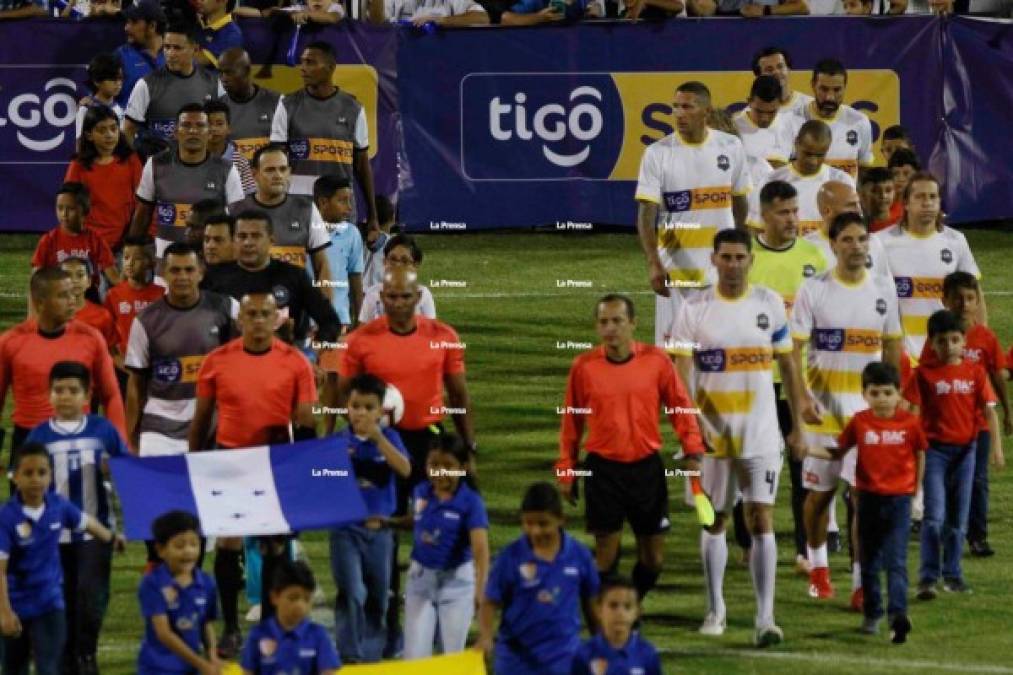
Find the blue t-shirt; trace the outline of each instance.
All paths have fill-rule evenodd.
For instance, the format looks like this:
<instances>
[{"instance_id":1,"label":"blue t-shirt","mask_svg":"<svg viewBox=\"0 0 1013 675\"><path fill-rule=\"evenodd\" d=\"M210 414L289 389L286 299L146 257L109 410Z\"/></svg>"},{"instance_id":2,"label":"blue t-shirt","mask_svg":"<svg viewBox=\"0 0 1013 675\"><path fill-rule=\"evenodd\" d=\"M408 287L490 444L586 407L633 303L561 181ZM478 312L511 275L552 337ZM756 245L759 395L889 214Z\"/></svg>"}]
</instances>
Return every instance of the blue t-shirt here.
<instances>
[{"instance_id":1,"label":"blue t-shirt","mask_svg":"<svg viewBox=\"0 0 1013 675\"><path fill-rule=\"evenodd\" d=\"M63 528L84 531L87 521L86 516L74 505L58 494L46 492L41 514L29 515L18 493L0 508L0 556L7 559L7 581L9 598L13 610L22 620L36 617L51 611L63 609L65 605L62 591L63 577L59 549L59 538Z\"/></svg>"},{"instance_id":2,"label":"blue t-shirt","mask_svg":"<svg viewBox=\"0 0 1013 675\"><path fill-rule=\"evenodd\" d=\"M198 568L194 567L192 583L185 587L181 587L163 562L142 579L138 592L139 602L145 622L145 635L138 658L138 674L174 672L191 673L193 669L167 648L156 636L151 617L165 615L171 628L191 649L200 654L203 649L202 639L205 623L218 619L216 586L214 580Z\"/></svg>"},{"instance_id":3,"label":"blue t-shirt","mask_svg":"<svg viewBox=\"0 0 1013 675\"><path fill-rule=\"evenodd\" d=\"M495 671L517 675L536 673L543 675L568 675L574 655L580 645L581 599L590 599L598 594L599 576L590 550L561 530L561 547L554 560L549 562L535 557L528 538L524 535L500 551L493 564L485 591L486 598L502 606L502 615L494 652Z\"/></svg>"},{"instance_id":4,"label":"blue t-shirt","mask_svg":"<svg viewBox=\"0 0 1013 675\"><path fill-rule=\"evenodd\" d=\"M520 0L510 7L508 11L519 14L531 14L539 12L549 7L549 0ZM570 21L576 21L582 19L587 8L587 0L574 0L567 3L565 13L565 18Z\"/></svg>"},{"instance_id":5,"label":"blue t-shirt","mask_svg":"<svg viewBox=\"0 0 1013 675\"><path fill-rule=\"evenodd\" d=\"M618 650L611 646L601 633L582 643L573 660L570 675L661 675L660 659L654 646L634 631L630 636L625 646Z\"/></svg>"},{"instance_id":6,"label":"blue t-shirt","mask_svg":"<svg viewBox=\"0 0 1013 675\"><path fill-rule=\"evenodd\" d=\"M108 528L112 527L111 510L101 468L104 456L115 457L129 453L123 438L106 418L95 415L86 415L76 428L69 431L65 428L73 423L58 425L51 419L35 427L24 442L37 442L45 445L53 461L53 482L50 489L68 499L76 506ZM90 535L64 532L61 541L65 543L92 539Z\"/></svg>"},{"instance_id":7,"label":"blue t-shirt","mask_svg":"<svg viewBox=\"0 0 1013 675\"><path fill-rule=\"evenodd\" d=\"M388 517L394 513L396 506L396 476L374 442L360 439L352 432L351 427L347 427L334 436L339 448L348 449L355 476L369 516ZM390 427L382 428L382 433L393 446L408 460L408 454L397 431Z\"/></svg>"},{"instance_id":8,"label":"blue t-shirt","mask_svg":"<svg viewBox=\"0 0 1013 675\"><path fill-rule=\"evenodd\" d=\"M472 488L462 481L452 498L442 502L436 497L432 484L427 481L416 486L413 495L414 531L414 543L410 557L426 568L444 570L453 569L472 559L470 540L471 529L489 529L488 516L482 499Z\"/></svg>"},{"instance_id":9,"label":"blue t-shirt","mask_svg":"<svg viewBox=\"0 0 1013 675\"><path fill-rule=\"evenodd\" d=\"M333 288L332 304L342 324L351 325L348 278L350 274L362 274L364 264L363 243L358 228L348 223L340 223L335 225L330 225L330 246L324 250L329 266L332 281L339 282Z\"/></svg>"},{"instance_id":10,"label":"blue t-shirt","mask_svg":"<svg viewBox=\"0 0 1013 675\"><path fill-rule=\"evenodd\" d=\"M211 53L216 60L225 51L231 48L243 46L243 37L242 32L238 25L234 22L231 14L227 14L218 21L203 28L201 48Z\"/></svg>"},{"instance_id":11,"label":"blue t-shirt","mask_svg":"<svg viewBox=\"0 0 1013 675\"><path fill-rule=\"evenodd\" d=\"M122 108L126 108L130 94L135 84L146 75L165 64L164 52L160 51L157 58L153 59L147 51L139 48L128 42L115 49L114 54L120 58L122 64L124 79L121 91L115 100Z\"/></svg>"},{"instance_id":12,"label":"blue t-shirt","mask_svg":"<svg viewBox=\"0 0 1013 675\"><path fill-rule=\"evenodd\" d=\"M331 638L323 627L305 618L294 630L286 631L278 624L275 616L253 627L249 633L240 658L241 667L258 675L283 675L295 673L302 675L315 675L327 670L338 670L341 666L341 662Z\"/></svg>"}]
</instances>

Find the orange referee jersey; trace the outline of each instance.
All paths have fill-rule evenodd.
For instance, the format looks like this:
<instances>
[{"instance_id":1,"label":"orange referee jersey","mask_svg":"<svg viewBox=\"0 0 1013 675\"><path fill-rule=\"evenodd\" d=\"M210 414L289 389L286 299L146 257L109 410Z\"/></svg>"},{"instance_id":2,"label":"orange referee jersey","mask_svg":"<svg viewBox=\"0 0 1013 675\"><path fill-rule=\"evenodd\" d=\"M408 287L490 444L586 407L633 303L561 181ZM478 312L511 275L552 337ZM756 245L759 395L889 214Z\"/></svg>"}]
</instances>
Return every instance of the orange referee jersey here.
<instances>
[{"instance_id":1,"label":"orange referee jersey","mask_svg":"<svg viewBox=\"0 0 1013 675\"><path fill-rule=\"evenodd\" d=\"M105 339L97 330L81 322L72 319L57 337L47 337L39 333L36 321L31 319L15 326L0 337L0 408L9 386L13 388L14 403L13 422L20 427L32 428L45 421L54 414L49 398L49 376L51 368L59 361L75 361L83 364L90 370L94 396L102 401L106 416L122 435L126 436L125 413L113 364Z\"/></svg>"},{"instance_id":2,"label":"orange referee jersey","mask_svg":"<svg viewBox=\"0 0 1013 675\"><path fill-rule=\"evenodd\" d=\"M196 394L198 398L215 398L218 416L217 445L233 448L242 448L270 443L269 432L270 428L287 427L299 403L316 403L317 391L312 367L304 355L293 347L277 339L273 339L271 347L263 353L252 353L245 349L241 338L237 338L214 350L206 356L198 372Z\"/></svg>"},{"instance_id":3,"label":"orange referee jersey","mask_svg":"<svg viewBox=\"0 0 1013 675\"><path fill-rule=\"evenodd\" d=\"M575 467L579 454L580 441L586 426L588 432L583 449L609 460L628 463L640 460L658 451L662 445L659 427L659 412L663 405L686 454L701 454L704 448L693 405L666 352L654 346L634 341L630 359L621 363L612 362L606 356L605 347L600 345L576 358L569 373L564 407L558 411L562 414L560 438L560 458L555 467L564 472ZM573 479L559 473L564 482Z\"/></svg>"},{"instance_id":4,"label":"orange referee jersey","mask_svg":"<svg viewBox=\"0 0 1013 675\"><path fill-rule=\"evenodd\" d=\"M86 300L83 306L75 314L74 319L82 322L97 330L103 337L109 350L119 349L121 338L115 321L113 317L105 306Z\"/></svg>"},{"instance_id":5,"label":"orange referee jersey","mask_svg":"<svg viewBox=\"0 0 1013 675\"><path fill-rule=\"evenodd\" d=\"M410 430L422 429L443 419L443 379L445 375L465 372L464 346L453 328L437 320L416 316L416 329L405 336L390 331L387 316L382 316L358 328L347 337L347 345L337 372L343 377L350 378L362 373L370 373L397 387L404 399L405 409L399 428Z\"/></svg>"}]
</instances>

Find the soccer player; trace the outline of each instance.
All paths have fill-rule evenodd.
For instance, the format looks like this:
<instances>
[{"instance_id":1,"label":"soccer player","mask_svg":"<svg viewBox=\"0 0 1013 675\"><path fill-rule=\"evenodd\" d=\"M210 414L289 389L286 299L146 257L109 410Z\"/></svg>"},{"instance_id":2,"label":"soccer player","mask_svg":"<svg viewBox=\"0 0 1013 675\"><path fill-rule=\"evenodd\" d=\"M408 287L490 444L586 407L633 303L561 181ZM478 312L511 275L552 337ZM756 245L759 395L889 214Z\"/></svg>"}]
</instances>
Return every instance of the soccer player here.
<instances>
[{"instance_id":1,"label":"soccer player","mask_svg":"<svg viewBox=\"0 0 1013 675\"><path fill-rule=\"evenodd\" d=\"M217 265L236 261L233 242L235 233L235 217L223 214L211 217L207 222L203 230L202 253L203 262L208 266Z\"/></svg>"},{"instance_id":2,"label":"soccer player","mask_svg":"<svg viewBox=\"0 0 1013 675\"><path fill-rule=\"evenodd\" d=\"M301 268L306 268L308 258L312 261L314 277L327 297L331 297L331 278L326 251L330 244L325 222L310 195L290 193L292 175L288 149L282 144L269 144L254 152L251 163L257 190L235 208L234 213L250 210L263 210L271 219L273 243L270 252L270 256Z\"/></svg>"},{"instance_id":3,"label":"soccer player","mask_svg":"<svg viewBox=\"0 0 1013 675\"><path fill-rule=\"evenodd\" d=\"M760 193L760 200L764 231L755 235L753 251L754 260L749 272L749 282L773 290L783 298L786 315L790 318L795 296L805 280L827 269L827 262L817 247L810 242L799 237L797 192L791 184L781 181L766 183ZM803 457L792 454L788 457L791 482L791 498L796 554L796 571L809 573L803 515L805 495L802 478ZM786 396L782 391L780 372L774 364L774 386L778 421L782 437L787 439L793 428L793 420ZM737 537L742 506L740 501L736 506Z\"/></svg>"},{"instance_id":4,"label":"soccer player","mask_svg":"<svg viewBox=\"0 0 1013 675\"><path fill-rule=\"evenodd\" d=\"M816 201L821 220L818 229L807 235L805 239L819 248L827 262L827 267L835 267L836 257L829 235L830 226L837 216L846 212L862 215L862 209L859 196L851 184L839 181L828 181L817 192ZM866 268L875 275L892 279L888 257L881 240L877 237L870 237L868 246L869 250Z\"/></svg>"},{"instance_id":5,"label":"soccer player","mask_svg":"<svg viewBox=\"0 0 1013 675\"><path fill-rule=\"evenodd\" d=\"M378 228L374 199L373 176L368 157L369 137L365 108L352 96L339 90L332 82L337 60L333 48L328 42L316 41L306 45L300 57L300 72L305 88L279 100L272 122L271 141L287 143L294 158L292 191L302 194L312 194L313 181L323 174L336 174L350 181L354 178L365 199L369 229ZM358 222L353 210L352 222Z\"/></svg>"},{"instance_id":6,"label":"soccer player","mask_svg":"<svg viewBox=\"0 0 1013 675\"><path fill-rule=\"evenodd\" d=\"M239 46L227 50L221 54L218 65L218 71L225 94L219 99L229 107L231 120L230 129L230 139L234 142L237 149L247 160L252 160L255 151L269 143L273 116L281 97L279 93L253 83L249 54Z\"/></svg>"},{"instance_id":7,"label":"soccer player","mask_svg":"<svg viewBox=\"0 0 1013 675\"><path fill-rule=\"evenodd\" d=\"M585 480L585 509L587 530L595 536L595 560L600 576L611 576L617 571L623 522L629 521L637 540L637 562L631 574L640 600L654 587L663 568L664 534L670 529L667 481L659 452L662 446L657 413L662 408L678 435L690 469L697 470L704 449L693 405L663 349L635 341L636 318L633 302L626 296L610 293L596 303L595 322L601 345L576 357L568 375L559 442L559 460L554 464L562 496L572 504L577 503L573 470L577 467L582 443L587 454L582 466L591 473Z\"/></svg>"},{"instance_id":8,"label":"soccer player","mask_svg":"<svg viewBox=\"0 0 1013 675\"><path fill-rule=\"evenodd\" d=\"M603 578L596 604L601 632L583 643L576 653L569 675L597 675L603 671L598 664L605 662L607 668L612 668L619 672L639 673L643 675L661 675L662 671L659 656L654 646L637 632L634 627L640 613L640 606L634 583L622 577Z\"/></svg>"},{"instance_id":9,"label":"soccer player","mask_svg":"<svg viewBox=\"0 0 1013 675\"><path fill-rule=\"evenodd\" d=\"M830 127L818 120L810 120L800 125L794 138L794 157L790 163L776 170L767 177L767 181L782 181L790 183L798 193L799 217L800 221L799 225L801 236L805 236L819 229L821 220L817 202L817 193L824 184L830 181L842 182L854 188L854 180L846 173L824 162L832 142Z\"/></svg>"},{"instance_id":10,"label":"soccer player","mask_svg":"<svg viewBox=\"0 0 1013 675\"><path fill-rule=\"evenodd\" d=\"M862 395L869 408L856 413L845 428L831 454L839 458L852 447L856 448L857 523L859 530L864 598L864 618L862 632L876 635L883 612L880 592L879 569L885 567L888 584L888 613L893 643L904 643L913 625L907 615L907 541L910 524L911 496L921 481L925 466L925 451L928 446L919 418L900 408L900 375L894 367L886 363L871 362L862 371Z\"/></svg>"},{"instance_id":11,"label":"soccer player","mask_svg":"<svg viewBox=\"0 0 1013 675\"><path fill-rule=\"evenodd\" d=\"M833 597L826 545L829 510L839 479L855 487L855 460L853 451L841 459L833 459L819 449L837 447L838 437L854 414L863 407L861 373L868 363L882 360L899 369L902 336L895 292L888 280L867 270L869 235L863 219L857 213L845 212L835 217L830 227L830 236L836 259L835 267L804 282L797 294L791 320L795 359L801 372L806 372L808 385L802 408L809 453L804 462L804 486L809 492L806 498L805 515L809 561L811 565L809 595L821 599ZM851 607L857 611L861 608L861 573L855 527L851 525L853 551ZM803 370L803 350L807 350L807 369Z\"/></svg>"},{"instance_id":12,"label":"soccer player","mask_svg":"<svg viewBox=\"0 0 1013 675\"><path fill-rule=\"evenodd\" d=\"M716 511L714 525L702 529L700 541L708 608L700 633L720 637L727 623L722 581L728 556L724 525L733 508L737 489L742 492L748 529L752 538L750 566L757 606L754 641L758 647L782 642L784 634L774 621L774 591L777 555L773 525L773 508L781 466L783 446L778 427L771 366L777 360L793 416L799 412L800 385L795 365L791 358L791 342L782 298L769 289L749 284L748 275L753 260L750 234L741 230L720 231L714 239L712 261L717 270L718 284L689 298L680 311L673 332L675 362L683 379L693 387L709 452L703 459L701 482ZM795 424L788 440L792 452L800 453L800 423Z\"/></svg>"},{"instance_id":13,"label":"soccer player","mask_svg":"<svg viewBox=\"0 0 1013 675\"><path fill-rule=\"evenodd\" d=\"M85 366L77 362L63 361L54 365L50 373L50 396L55 412L53 417L33 429L25 444L39 443L46 447L52 460L54 481L53 490L107 529L112 529L110 496L103 482L108 476L107 458L128 454L127 445L119 433L105 418L85 413L90 394L90 373ZM99 634L109 597L112 547L87 534L81 534L64 529L60 538L60 554L64 583L63 590L66 609L67 639L64 656L65 670L88 675L98 672L96 658ZM118 550L123 551L123 539L117 536Z\"/></svg>"},{"instance_id":14,"label":"soccer player","mask_svg":"<svg viewBox=\"0 0 1013 675\"><path fill-rule=\"evenodd\" d=\"M136 195L138 202L129 231L130 236L137 237L147 234L153 215L156 215L156 258L161 260L165 249L170 243L185 241L187 236L185 226L193 206L203 200L216 197L221 203L234 204L244 198L240 177L234 166L222 158L211 155L208 149L209 131L208 117L201 103L190 103L177 110L178 127L174 132L178 140L176 152L163 152L147 160Z\"/></svg>"},{"instance_id":15,"label":"soccer player","mask_svg":"<svg viewBox=\"0 0 1013 675\"><path fill-rule=\"evenodd\" d=\"M747 195L752 187L741 141L731 135L706 127L711 105L710 90L703 83L691 81L678 86L675 93L674 111L676 132L648 146L642 158L635 198L637 203L637 227L640 243L647 260L650 283L655 293L655 343L662 347L670 341L672 322L688 290L706 286L712 273L709 252L716 232L735 227L744 227L748 213Z\"/></svg>"},{"instance_id":16,"label":"soccer player","mask_svg":"<svg viewBox=\"0 0 1013 675\"><path fill-rule=\"evenodd\" d=\"M738 113L733 118L747 155L763 159L776 168L787 163L792 148L787 147L785 123L787 116L779 114L782 88L781 82L774 75L761 75L754 80L747 101L747 107Z\"/></svg>"},{"instance_id":17,"label":"soccer player","mask_svg":"<svg viewBox=\"0 0 1013 675\"><path fill-rule=\"evenodd\" d=\"M399 267L412 270L417 276L423 257L423 253L415 238L407 234L397 234L387 238L383 259L383 269L387 270ZM384 306L382 298L383 280L382 276L377 284L366 288L358 319L360 323L366 323L384 314ZM436 319L435 303L431 292L427 286L420 284L418 286L420 297L415 309L416 314Z\"/></svg>"},{"instance_id":18,"label":"soccer player","mask_svg":"<svg viewBox=\"0 0 1013 675\"><path fill-rule=\"evenodd\" d=\"M942 572L945 592L968 593L961 565L973 480L978 420L983 417L987 420L992 440L992 459L998 466L1003 463L1002 441L994 408L995 398L983 367L963 359L966 329L960 317L947 310L939 310L930 316L928 322L928 338L938 359L935 365L920 365L902 392L912 412L921 415L922 425L929 442L923 479L924 515L921 531L921 557L917 598L929 601L937 596L936 585ZM942 565L940 569L940 547L942 547Z\"/></svg>"},{"instance_id":19,"label":"soccer player","mask_svg":"<svg viewBox=\"0 0 1013 675\"><path fill-rule=\"evenodd\" d=\"M832 134L832 141L826 153L826 160L828 164L849 174L853 180L858 179L858 169L870 166L873 162L871 122L864 114L844 103L848 76L844 66L836 59L823 59L814 66L811 82L814 100L795 115L796 128L808 120L821 120L829 126Z\"/></svg>"},{"instance_id":20,"label":"soccer player","mask_svg":"<svg viewBox=\"0 0 1013 675\"><path fill-rule=\"evenodd\" d=\"M980 271L963 233L943 225L939 181L930 173L919 173L912 176L904 194L905 216L898 224L875 235L883 244L895 283L904 330L906 353L915 357L922 353L926 337L926 321L931 314L943 308L943 279L949 274L956 271L966 272L980 279ZM983 295L978 309L980 322L985 324L986 310Z\"/></svg>"},{"instance_id":21,"label":"soccer player","mask_svg":"<svg viewBox=\"0 0 1013 675\"><path fill-rule=\"evenodd\" d=\"M766 159L754 155L746 154L746 164L752 185L761 186L767 182L767 178L774 170L773 166ZM707 118L707 126L712 129L730 134L741 139L740 131L733 120L732 116L725 110L713 107ZM748 212L746 223L750 229L758 230L762 229L762 220L760 214L759 193L758 189L752 189L747 196Z\"/></svg>"},{"instance_id":22,"label":"soccer player","mask_svg":"<svg viewBox=\"0 0 1013 675\"><path fill-rule=\"evenodd\" d=\"M35 317L13 327L0 336L0 406L10 386L13 390L14 407L11 417L13 424L11 452L19 448L31 430L54 415L49 394L49 372L57 361L72 360L82 363L89 369L94 387L94 397L101 402L105 415L121 434L125 434L124 407L119 394L113 361L103 337L91 327L72 319L74 312L71 284L68 273L60 269L50 267L33 272L30 283L30 295Z\"/></svg>"},{"instance_id":23,"label":"soccer player","mask_svg":"<svg viewBox=\"0 0 1013 675\"><path fill-rule=\"evenodd\" d=\"M888 228L897 223L903 215L903 208L895 198L895 191L893 179L888 169L881 167L873 167L864 171L859 181L859 192L863 213L866 217L870 233L874 233Z\"/></svg>"},{"instance_id":24,"label":"soccer player","mask_svg":"<svg viewBox=\"0 0 1013 675\"><path fill-rule=\"evenodd\" d=\"M812 97L804 93L793 90L789 81L791 72L791 60L787 51L780 47L772 46L763 49L756 53L752 60L752 69L755 76L768 75L775 76L781 83L780 101L781 111L787 115L798 114L813 101Z\"/></svg>"},{"instance_id":25,"label":"soccer player","mask_svg":"<svg viewBox=\"0 0 1013 675\"><path fill-rule=\"evenodd\" d=\"M115 320L119 342L116 347L119 354L126 356L131 325L139 312L165 294L166 288L153 282L151 277L154 264L153 252L150 240L146 238L129 238L124 242L122 267L124 280L110 289L105 298L104 306Z\"/></svg>"}]
</instances>

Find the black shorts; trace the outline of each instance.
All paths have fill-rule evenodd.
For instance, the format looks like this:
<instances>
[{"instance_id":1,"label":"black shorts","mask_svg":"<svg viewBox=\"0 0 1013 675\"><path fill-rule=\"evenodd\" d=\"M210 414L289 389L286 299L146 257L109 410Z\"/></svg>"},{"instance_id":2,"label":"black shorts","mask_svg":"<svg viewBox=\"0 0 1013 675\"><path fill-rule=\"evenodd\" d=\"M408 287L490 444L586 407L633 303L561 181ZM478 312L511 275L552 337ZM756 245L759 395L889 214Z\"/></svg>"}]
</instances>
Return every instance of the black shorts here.
<instances>
[{"instance_id":1,"label":"black shorts","mask_svg":"<svg viewBox=\"0 0 1013 675\"><path fill-rule=\"evenodd\" d=\"M630 463L611 461L589 452L582 467L592 473L585 478L585 510L587 531L596 534L605 534L621 531L624 520L628 520L634 533L639 536L650 536L664 533L670 528L668 504L668 490L662 460L657 453L638 461Z\"/></svg>"}]
</instances>

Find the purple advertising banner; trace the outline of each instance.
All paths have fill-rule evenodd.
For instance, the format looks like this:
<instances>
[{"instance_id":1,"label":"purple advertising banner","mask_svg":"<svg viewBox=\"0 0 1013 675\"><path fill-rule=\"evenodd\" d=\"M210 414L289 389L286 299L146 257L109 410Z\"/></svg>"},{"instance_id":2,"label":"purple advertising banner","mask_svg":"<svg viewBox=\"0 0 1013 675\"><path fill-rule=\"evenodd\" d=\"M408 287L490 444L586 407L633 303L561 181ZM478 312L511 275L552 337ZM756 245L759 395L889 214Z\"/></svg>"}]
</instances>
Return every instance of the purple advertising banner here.
<instances>
[{"instance_id":1,"label":"purple advertising banner","mask_svg":"<svg viewBox=\"0 0 1013 675\"><path fill-rule=\"evenodd\" d=\"M113 50L125 41L122 23L114 21L76 21L43 19L0 23L0 172L4 187L0 194L0 231L46 231L56 226L53 195L60 184L75 146L75 118L78 99L88 94L85 65L95 53ZM288 62L309 41L325 40L335 47L339 63L335 81L364 104L370 127L370 155L377 194L394 194L398 186L395 138L400 138L397 112L396 31L360 24L276 33L266 21L241 21L245 44L255 64L276 63L269 77L256 79L260 83L288 94L301 86L297 69Z\"/></svg>"}]
</instances>

